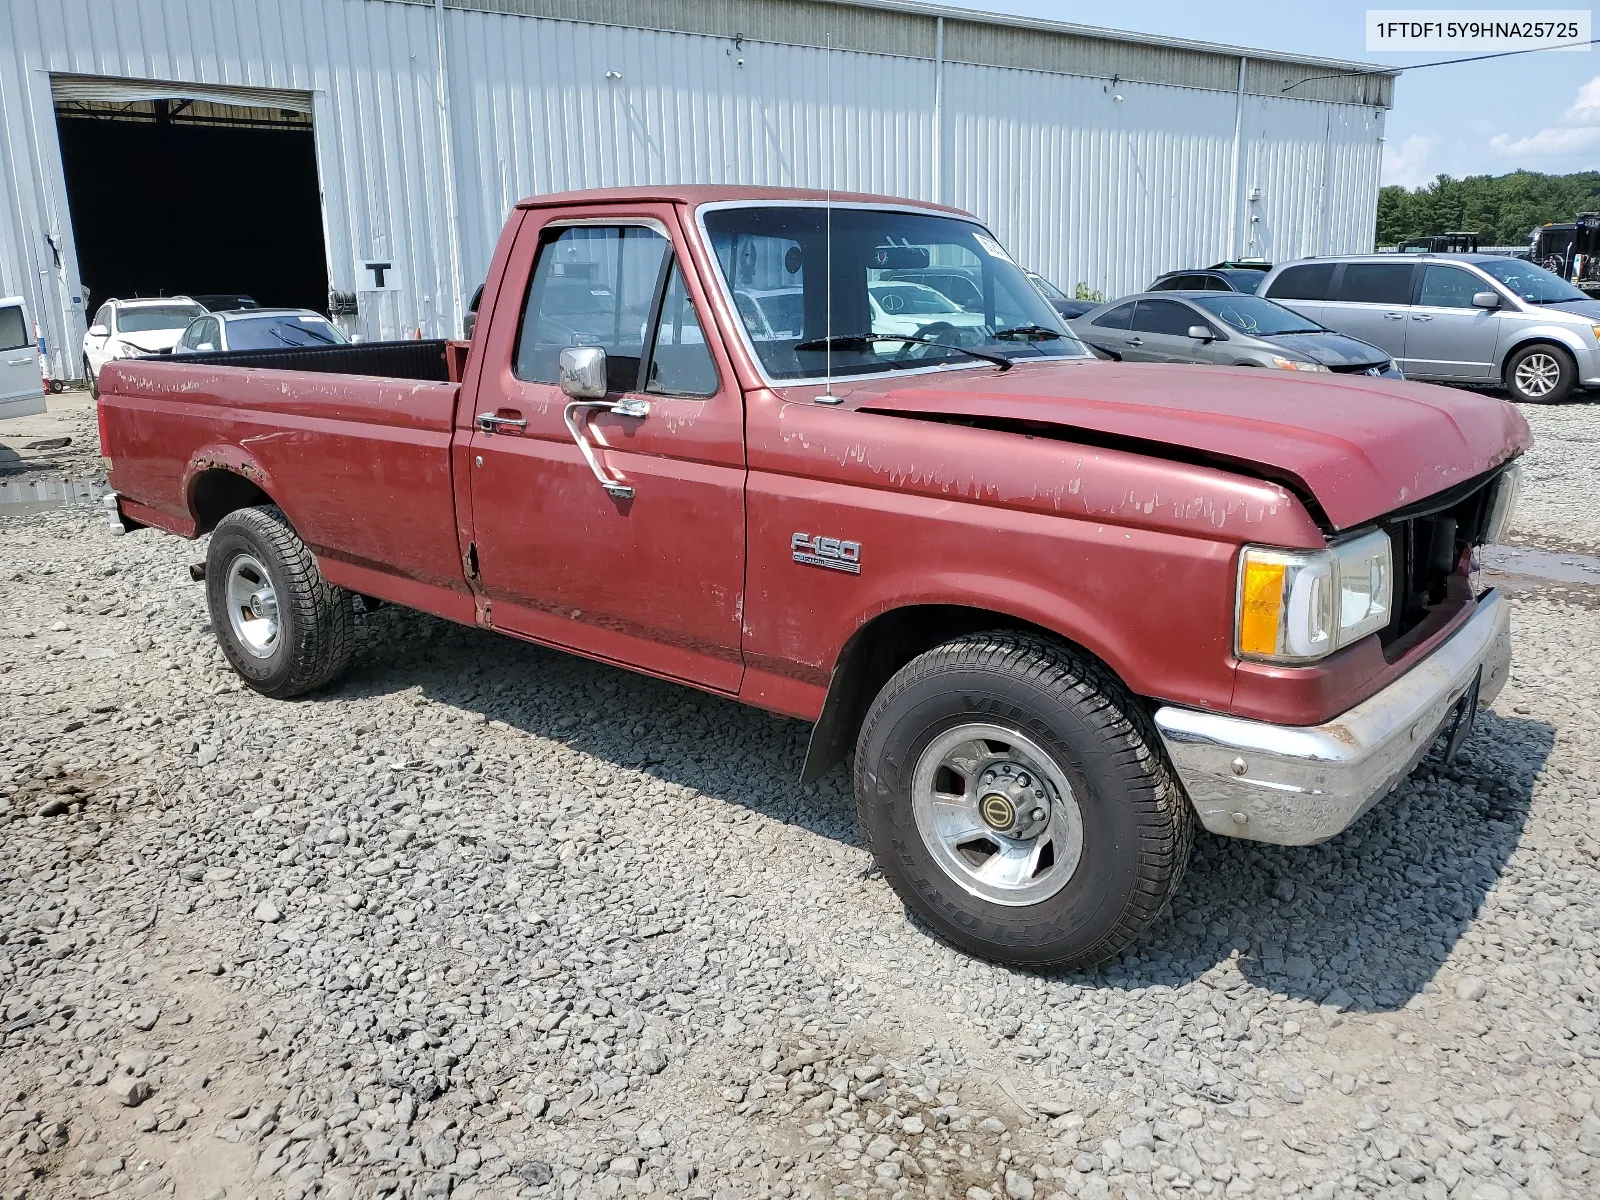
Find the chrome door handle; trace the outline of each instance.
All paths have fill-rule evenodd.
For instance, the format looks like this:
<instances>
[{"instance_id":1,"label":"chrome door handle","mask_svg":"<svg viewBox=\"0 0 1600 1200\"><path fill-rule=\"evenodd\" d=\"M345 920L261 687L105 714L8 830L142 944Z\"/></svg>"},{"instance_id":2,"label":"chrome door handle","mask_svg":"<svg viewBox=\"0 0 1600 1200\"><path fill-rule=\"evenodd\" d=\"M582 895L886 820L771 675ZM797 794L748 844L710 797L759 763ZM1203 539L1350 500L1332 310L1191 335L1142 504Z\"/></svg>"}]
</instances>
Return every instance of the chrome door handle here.
<instances>
[{"instance_id":1,"label":"chrome door handle","mask_svg":"<svg viewBox=\"0 0 1600 1200\"><path fill-rule=\"evenodd\" d=\"M514 428L520 431L526 429L527 423L526 419L501 417L493 413L480 413L476 418L477 429L487 434L494 434L504 428Z\"/></svg>"},{"instance_id":2,"label":"chrome door handle","mask_svg":"<svg viewBox=\"0 0 1600 1200\"><path fill-rule=\"evenodd\" d=\"M8 365L23 365L33 361L34 357L32 354L18 358L10 359L6 360Z\"/></svg>"},{"instance_id":3,"label":"chrome door handle","mask_svg":"<svg viewBox=\"0 0 1600 1200\"><path fill-rule=\"evenodd\" d=\"M1385 319L1394 320L1403 320L1405 315L1401 313L1385 313L1384 315Z\"/></svg>"},{"instance_id":4,"label":"chrome door handle","mask_svg":"<svg viewBox=\"0 0 1600 1200\"><path fill-rule=\"evenodd\" d=\"M633 499L635 488L608 473L599 461L585 431L588 410L607 411L619 416L642 419L648 416L650 406L648 401L636 399L626 399L618 401L598 400L573 400L564 407L563 419L573 439L595 477L609 495L617 499ZM581 409L586 413L582 424L576 416Z\"/></svg>"},{"instance_id":5,"label":"chrome door handle","mask_svg":"<svg viewBox=\"0 0 1600 1200\"><path fill-rule=\"evenodd\" d=\"M1136 337L1131 337L1126 340L1126 344L1133 346L1142 346L1144 343L1142 338Z\"/></svg>"},{"instance_id":6,"label":"chrome door handle","mask_svg":"<svg viewBox=\"0 0 1600 1200\"><path fill-rule=\"evenodd\" d=\"M1434 318L1430 315L1420 314L1414 314L1411 316L1411 320L1421 322L1430 321Z\"/></svg>"}]
</instances>

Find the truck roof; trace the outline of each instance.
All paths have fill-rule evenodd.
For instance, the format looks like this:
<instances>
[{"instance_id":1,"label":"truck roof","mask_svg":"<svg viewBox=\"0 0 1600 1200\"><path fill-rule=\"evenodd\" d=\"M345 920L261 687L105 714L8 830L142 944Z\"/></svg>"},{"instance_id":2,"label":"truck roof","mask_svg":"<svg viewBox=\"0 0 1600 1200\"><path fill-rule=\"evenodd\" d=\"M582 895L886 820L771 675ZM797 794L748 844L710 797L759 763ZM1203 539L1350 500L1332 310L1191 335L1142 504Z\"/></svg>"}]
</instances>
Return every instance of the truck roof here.
<instances>
[{"instance_id":1,"label":"truck roof","mask_svg":"<svg viewBox=\"0 0 1600 1200\"><path fill-rule=\"evenodd\" d=\"M893 196L812 189L734 185L657 185L638 187L591 189L534 196L521 200L516 207L521 209L624 202L653 202L695 206L733 201L791 201L824 202L830 199L835 203L907 206L971 217L965 210L945 205Z\"/></svg>"}]
</instances>

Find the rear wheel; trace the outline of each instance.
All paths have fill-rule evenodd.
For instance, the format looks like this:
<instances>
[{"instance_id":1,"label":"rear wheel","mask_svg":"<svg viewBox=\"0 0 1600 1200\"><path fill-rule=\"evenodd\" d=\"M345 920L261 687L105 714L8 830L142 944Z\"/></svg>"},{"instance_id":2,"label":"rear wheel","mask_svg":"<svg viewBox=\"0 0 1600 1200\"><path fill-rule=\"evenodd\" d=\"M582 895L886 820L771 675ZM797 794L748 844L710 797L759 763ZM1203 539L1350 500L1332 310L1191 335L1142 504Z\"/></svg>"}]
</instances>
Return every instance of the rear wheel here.
<instances>
[{"instance_id":1,"label":"rear wheel","mask_svg":"<svg viewBox=\"0 0 1600 1200\"><path fill-rule=\"evenodd\" d=\"M1085 965L1119 954L1161 914L1184 874L1193 834L1193 816L1143 712L1118 681L1099 665L1059 643L1025 633L1002 631L959 638L920 656L900 671L876 698L859 736L854 780L860 818L884 875L906 903L943 937L965 950L1002 962L1030 965Z\"/></svg>"},{"instance_id":2,"label":"rear wheel","mask_svg":"<svg viewBox=\"0 0 1600 1200\"><path fill-rule=\"evenodd\" d=\"M354 652L352 593L325 582L313 556L276 505L238 509L221 519L212 534L206 561L207 602L218 640L231 665L255 691L277 698L288 698L322 687L344 671Z\"/></svg>"},{"instance_id":3,"label":"rear wheel","mask_svg":"<svg viewBox=\"0 0 1600 1200\"><path fill-rule=\"evenodd\" d=\"M1535 344L1518 349L1507 360L1504 370L1504 384L1515 400L1530 403L1560 403L1567 399L1576 384L1576 364L1569 353L1550 344Z\"/></svg>"}]
</instances>

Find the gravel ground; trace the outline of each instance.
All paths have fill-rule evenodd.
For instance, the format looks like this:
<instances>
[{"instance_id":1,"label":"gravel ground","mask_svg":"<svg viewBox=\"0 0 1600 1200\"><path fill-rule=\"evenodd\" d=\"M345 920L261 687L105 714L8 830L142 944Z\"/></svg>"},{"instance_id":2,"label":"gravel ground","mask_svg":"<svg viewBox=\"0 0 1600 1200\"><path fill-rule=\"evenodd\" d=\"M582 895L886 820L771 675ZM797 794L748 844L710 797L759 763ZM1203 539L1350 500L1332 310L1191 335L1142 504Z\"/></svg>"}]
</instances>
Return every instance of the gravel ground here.
<instances>
[{"instance_id":1,"label":"gravel ground","mask_svg":"<svg viewBox=\"0 0 1600 1200\"><path fill-rule=\"evenodd\" d=\"M1318 848L1283 849L1202 837L1174 909L1128 957L1087 974L1008 971L952 953L909 919L862 849L844 772L798 787L806 727L667 685L393 608L363 617L356 665L332 691L297 703L272 702L241 688L214 646L202 593L184 571L200 549L150 531L113 539L97 512L67 510L0 521L0 1195L608 1197L1027 1200L1221 1196L1590 1197L1600 1190L1600 878L1600 611L1536 589L1514 597L1519 653L1511 682L1454 766L1428 764L1350 832ZM1589 409L1530 411L1544 427L1533 499L1594 545L1581 487L1550 500L1585 464L1544 448Z\"/></svg>"},{"instance_id":2,"label":"gravel ground","mask_svg":"<svg viewBox=\"0 0 1600 1200\"><path fill-rule=\"evenodd\" d=\"M1527 458L1525 489L1513 531L1513 542L1600 554L1600 393L1589 393L1597 399L1556 406L1519 406L1534 433L1535 443Z\"/></svg>"}]
</instances>

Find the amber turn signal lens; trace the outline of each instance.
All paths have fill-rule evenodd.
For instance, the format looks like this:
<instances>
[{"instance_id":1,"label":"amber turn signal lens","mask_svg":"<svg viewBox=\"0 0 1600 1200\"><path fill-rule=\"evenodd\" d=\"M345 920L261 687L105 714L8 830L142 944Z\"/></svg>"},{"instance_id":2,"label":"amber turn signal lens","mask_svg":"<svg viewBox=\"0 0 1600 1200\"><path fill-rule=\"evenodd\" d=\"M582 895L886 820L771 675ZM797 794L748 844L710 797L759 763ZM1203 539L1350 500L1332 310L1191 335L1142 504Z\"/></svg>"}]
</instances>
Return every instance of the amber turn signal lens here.
<instances>
[{"instance_id":1,"label":"amber turn signal lens","mask_svg":"<svg viewBox=\"0 0 1600 1200\"><path fill-rule=\"evenodd\" d=\"M1284 589L1285 564L1281 562L1264 562L1246 557L1244 568L1239 633L1239 650L1246 654L1271 655L1277 653Z\"/></svg>"}]
</instances>

